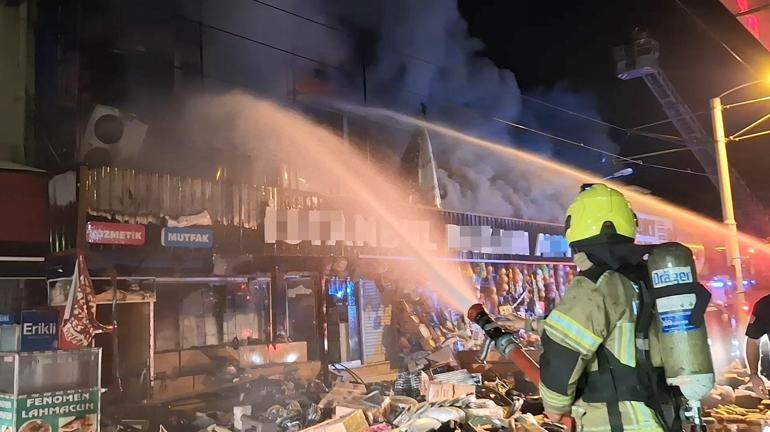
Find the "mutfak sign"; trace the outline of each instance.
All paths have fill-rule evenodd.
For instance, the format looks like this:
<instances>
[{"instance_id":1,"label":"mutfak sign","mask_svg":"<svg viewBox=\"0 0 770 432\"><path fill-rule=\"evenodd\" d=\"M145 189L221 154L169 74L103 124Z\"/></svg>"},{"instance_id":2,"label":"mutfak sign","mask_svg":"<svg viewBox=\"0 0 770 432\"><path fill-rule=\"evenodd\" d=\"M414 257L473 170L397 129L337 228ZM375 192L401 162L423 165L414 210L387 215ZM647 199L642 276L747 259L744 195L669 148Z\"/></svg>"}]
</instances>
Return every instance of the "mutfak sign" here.
<instances>
[{"instance_id":1,"label":"mutfak sign","mask_svg":"<svg viewBox=\"0 0 770 432\"><path fill-rule=\"evenodd\" d=\"M20 351L45 351L57 349L58 333L58 312L54 310L29 310L21 312L21 332Z\"/></svg>"},{"instance_id":2,"label":"mutfak sign","mask_svg":"<svg viewBox=\"0 0 770 432\"><path fill-rule=\"evenodd\" d=\"M213 232L211 229L197 228L175 228L167 227L162 230L161 244L166 247L191 248L213 248Z\"/></svg>"}]
</instances>

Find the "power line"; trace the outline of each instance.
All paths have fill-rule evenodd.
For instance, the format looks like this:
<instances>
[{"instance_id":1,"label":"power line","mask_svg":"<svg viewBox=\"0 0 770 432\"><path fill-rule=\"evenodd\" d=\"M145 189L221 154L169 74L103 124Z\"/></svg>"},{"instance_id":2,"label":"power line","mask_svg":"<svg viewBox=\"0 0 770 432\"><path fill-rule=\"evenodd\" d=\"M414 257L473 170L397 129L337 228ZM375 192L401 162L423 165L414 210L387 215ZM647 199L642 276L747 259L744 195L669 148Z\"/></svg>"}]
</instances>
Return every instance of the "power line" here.
<instances>
[{"instance_id":1,"label":"power line","mask_svg":"<svg viewBox=\"0 0 770 432\"><path fill-rule=\"evenodd\" d=\"M290 11L260 0L251 0L252 2L266 6L303 20L337 32L350 39L356 40L356 36L352 34L347 30L342 28L336 27L321 21L316 20L300 14ZM421 57L392 48L385 46L383 46L391 51L404 56L424 63L440 69L441 65Z\"/></svg>"},{"instance_id":2,"label":"power line","mask_svg":"<svg viewBox=\"0 0 770 432\"><path fill-rule=\"evenodd\" d=\"M493 120L557 140L575 145L613 157L627 162L649 167L696 175L706 176L708 174L654 164L648 164L641 161L628 158L575 141L560 137L511 122L497 118L491 118ZM300 58L337 70L344 71L344 69L304 55L288 50L221 28L213 25L183 17L184 19L231 36L273 49L295 57ZM586 120L590 121L631 134L648 135L612 124L604 121L557 106L530 96L521 95L523 98ZM319 25L323 25L328 28L339 31L339 30L319 22L258 0L250 0ZM426 96L403 88L399 91L422 97ZM658 136L652 136L663 141L671 142ZM466 106L461 108L475 112Z\"/></svg>"},{"instance_id":3,"label":"power line","mask_svg":"<svg viewBox=\"0 0 770 432\"><path fill-rule=\"evenodd\" d=\"M756 71L748 64L734 51L714 33L711 30L702 20L685 5L683 4L681 0L675 0L676 4L683 10L708 34L716 41L738 61L748 69L752 74L757 75Z\"/></svg>"},{"instance_id":4,"label":"power line","mask_svg":"<svg viewBox=\"0 0 770 432\"><path fill-rule=\"evenodd\" d=\"M585 120L624 132L630 135L636 135L659 140L664 142L681 144L681 139L674 137L668 137L657 134L652 134L639 131L634 128L628 128L620 126L576 112L570 110L530 96L522 94L521 98L532 101L551 108Z\"/></svg>"},{"instance_id":5,"label":"power line","mask_svg":"<svg viewBox=\"0 0 770 432\"><path fill-rule=\"evenodd\" d=\"M316 63L329 68L342 71L343 69L338 66L332 65L320 60L310 57L263 42L228 30L206 23L193 20L185 17L185 19L200 25L206 28L208 28L227 34L231 36L257 44L269 48L279 51L292 56Z\"/></svg>"},{"instance_id":6,"label":"power line","mask_svg":"<svg viewBox=\"0 0 770 432\"><path fill-rule=\"evenodd\" d=\"M319 25L325 28L339 32L345 32L341 29L328 24L296 13L279 7L269 3L259 0L251 0L252 2L263 5L282 12L295 17L317 25Z\"/></svg>"},{"instance_id":7,"label":"power line","mask_svg":"<svg viewBox=\"0 0 770 432\"><path fill-rule=\"evenodd\" d=\"M706 173L660 165L646 163L642 161L628 158L611 152L587 145L583 143L554 135L543 131L538 130L522 125L497 118L494 118L494 120L523 130L577 146L625 161L631 163L642 166L666 170L683 173L709 177Z\"/></svg>"},{"instance_id":8,"label":"power line","mask_svg":"<svg viewBox=\"0 0 770 432\"><path fill-rule=\"evenodd\" d=\"M663 142L681 144L681 140L673 139L661 135L644 133L633 129L620 126L576 112L570 110L539 99L528 95L521 94L522 98L551 108L585 120L589 121L624 132L630 135L636 135L659 140ZM300 19L342 34L349 38L355 38L347 30L333 26L324 22L296 13L261 0L249 0L254 3L262 5ZM339 70L343 70L342 68L326 64L322 61L283 49L274 46L212 25L201 22L199 24L231 35L237 37L272 48L291 55ZM396 53L415 60L440 68L441 65L421 57L415 55L391 48L390 50ZM404 91L419 96L426 97L428 96L404 89Z\"/></svg>"},{"instance_id":9,"label":"power line","mask_svg":"<svg viewBox=\"0 0 770 432\"><path fill-rule=\"evenodd\" d=\"M637 126L630 129L636 131L640 129L656 126L661 124L670 123L674 121L686 118L692 117L688 115L686 116L682 116L671 119L662 120ZM693 113L692 116L699 116L708 113L707 111L698 111L700 112Z\"/></svg>"}]
</instances>

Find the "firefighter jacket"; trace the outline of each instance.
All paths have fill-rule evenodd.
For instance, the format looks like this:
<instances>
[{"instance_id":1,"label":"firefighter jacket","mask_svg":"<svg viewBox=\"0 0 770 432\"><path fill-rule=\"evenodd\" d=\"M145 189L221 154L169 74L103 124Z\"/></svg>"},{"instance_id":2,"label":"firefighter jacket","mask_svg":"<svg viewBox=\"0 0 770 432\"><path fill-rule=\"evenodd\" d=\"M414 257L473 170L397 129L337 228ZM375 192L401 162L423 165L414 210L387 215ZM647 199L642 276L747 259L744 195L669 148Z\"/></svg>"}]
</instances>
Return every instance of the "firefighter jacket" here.
<instances>
[{"instance_id":1,"label":"firefighter jacket","mask_svg":"<svg viewBox=\"0 0 770 432\"><path fill-rule=\"evenodd\" d=\"M583 275L593 265L584 254L576 254L575 261L581 271L568 289L565 296L545 320L542 333L543 352L540 360L541 374L540 392L546 412L573 415L578 431L595 432L618 430L617 423L621 422L623 432L663 431L655 411L644 401L650 396L648 392L637 387L634 376L637 370L636 335L635 329L639 296L638 287L625 276L613 270L603 271L595 281ZM650 338L651 363L661 365L659 344ZM616 391L615 403L608 405L600 394L609 389ZM616 428L610 429L611 418L615 419ZM623 371L620 377L612 371Z\"/></svg>"}]
</instances>

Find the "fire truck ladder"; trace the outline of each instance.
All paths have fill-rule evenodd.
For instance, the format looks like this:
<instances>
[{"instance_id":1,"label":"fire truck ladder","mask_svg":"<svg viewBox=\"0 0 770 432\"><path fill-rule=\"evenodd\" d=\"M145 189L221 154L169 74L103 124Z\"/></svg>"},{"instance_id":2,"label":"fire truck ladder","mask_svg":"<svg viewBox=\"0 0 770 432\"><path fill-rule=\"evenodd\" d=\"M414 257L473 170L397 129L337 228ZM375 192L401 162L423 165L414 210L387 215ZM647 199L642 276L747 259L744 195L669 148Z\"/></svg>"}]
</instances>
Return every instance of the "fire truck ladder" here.
<instances>
[{"instance_id":1,"label":"fire truck ladder","mask_svg":"<svg viewBox=\"0 0 770 432\"><path fill-rule=\"evenodd\" d=\"M616 47L614 51L617 75L620 79L627 80L641 77L658 100L663 110L682 138L684 143L693 153L714 185L718 185L718 180L715 147L712 139L706 132L696 118L693 112L680 96L673 85L660 68L658 63L659 51L659 43L643 31L635 31L633 44L626 46ZM745 212L753 213L761 209L760 205L754 198L747 186L735 170L731 169L731 175L735 200Z\"/></svg>"}]
</instances>

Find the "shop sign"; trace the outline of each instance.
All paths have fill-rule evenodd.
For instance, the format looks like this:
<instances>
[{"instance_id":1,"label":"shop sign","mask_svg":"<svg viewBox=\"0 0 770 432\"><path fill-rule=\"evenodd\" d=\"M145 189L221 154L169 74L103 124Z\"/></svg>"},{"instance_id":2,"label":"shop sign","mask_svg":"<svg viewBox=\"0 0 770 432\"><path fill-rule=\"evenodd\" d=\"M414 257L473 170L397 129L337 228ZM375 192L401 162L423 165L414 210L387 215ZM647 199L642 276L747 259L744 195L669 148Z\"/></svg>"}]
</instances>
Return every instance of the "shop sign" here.
<instances>
[{"instance_id":1,"label":"shop sign","mask_svg":"<svg viewBox=\"0 0 770 432\"><path fill-rule=\"evenodd\" d=\"M53 432L76 431L98 431L99 395L99 389L84 389L20 396L16 402L15 412L18 431L48 431ZM0 403L5 400L0 399Z\"/></svg>"},{"instance_id":2,"label":"shop sign","mask_svg":"<svg viewBox=\"0 0 770 432\"><path fill-rule=\"evenodd\" d=\"M462 226L446 224L448 248L452 250L478 252L484 253L516 255L530 255L529 233L525 231L492 229L490 226Z\"/></svg>"},{"instance_id":3,"label":"shop sign","mask_svg":"<svg viewBox=\"0 0 770 432\"><path fill-rule=\"evenodd\" d=\"M213 230L202 228L181 228L167 227L162 230L161 244L166 247L191 248L213 248Z\"/></svg>"},{"instance_id":4,"label":"shop sign","mask_svg":"<svg viewBox=\"0 0 770 432\"><path fill-rule=\"evenodd\" d=\"M54 310L30 310L21 312L21 332L20 351L48 351L57 349L58 333L58 312Z\"/></svg>"},{"instance_id":5,"label":"shop sign","mask_svg":"<svg viewBox=\"0 0 770 432\"><path fill-rule=\"evenodd\" d=\"M667 242L672 240L673 225L671 221L667 219L645 214L637 213L637 219L638 223L637 232L637 243L642 244L655 244Z\"/></svg>"},{"instance_id":6,"label":"shop sign","mask_svg":"<svg viewBox=\"0 0 770 432\"><path fill-rule=\"evenodd\" d=\"M571 257L571 250L564 236L560 235L538 234L536 248L534 255L539 257L560 258Z\"/></svg>"},{"instance_id":7,"label":"shop sign","mask_svg":"<svg viewBox=\"0 0 770 432\"><path fill-rule=\"evenodd\" d=\"M131 245L140 246L145 244L145 227L142 225L99 222L88 222L86 231L88 243L99 244L124 245Z\"/></svg>"},{"instance_id":8,"label":"shop sign","mask_svg":"<svg viewBox=\"0 0 770 432\"><path fill-rule=\"evenodd\" d=\"M265 218L265 243L274 243L281 241L292 244L308 241L315 245L333 245L340 240L348 245L393 248L399 246L399 235L387 225L378 223L375 218L369 218L358 215L346 218L342 211L336 210L299 210L295 209L283 210L268 207ZM427 250L434 250L438 247L431 238L431 226L428 220L400 220L396 222L403 235Z\"/></svg>"},{"instance_id":9,"label":"shop sign","mask_svg":"<svg viewBox=\"0 0 770 432\"><path fill-rule=\"evenodd\" d=\"M9 313L5 312L7 313L0 313L0 325L14 324L17 322L16 319L16 315L13 313Z\"/></svg>"}]
</instances>

